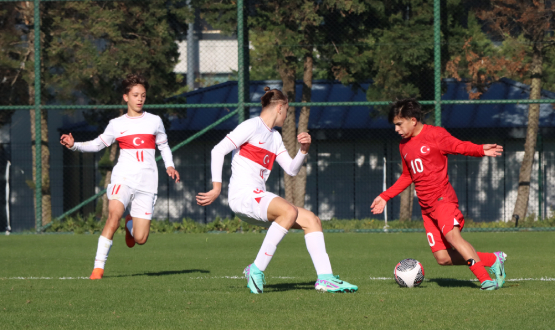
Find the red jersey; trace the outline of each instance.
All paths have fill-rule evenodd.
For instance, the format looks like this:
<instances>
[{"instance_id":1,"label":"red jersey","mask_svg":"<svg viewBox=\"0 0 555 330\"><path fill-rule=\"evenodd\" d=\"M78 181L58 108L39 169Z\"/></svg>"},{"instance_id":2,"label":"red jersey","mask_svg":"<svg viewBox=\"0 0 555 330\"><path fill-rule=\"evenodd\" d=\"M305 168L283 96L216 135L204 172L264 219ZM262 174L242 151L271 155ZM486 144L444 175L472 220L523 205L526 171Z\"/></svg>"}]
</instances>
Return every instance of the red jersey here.
<instances>
[{"instance_id":1,"label":"red jersey","mask_svg":"<svg viewBox=\"0 0 555 330\"><path fill-rule=\"evenodd\" d=\"M458 140L441 127L423 125L421 132L415 137L403 139L400 144L400 151L402 159L403 172L398 180L388 189L380 195L386 202L406 189L414 181L417 195L423 213L428 213L434 210L435 203L439 201L458 203L458 199L452 186L449 181L447 169L448 161L447 154L458 154L476 157L484 156L483 146Z\"/></svg>"}]
</instances>

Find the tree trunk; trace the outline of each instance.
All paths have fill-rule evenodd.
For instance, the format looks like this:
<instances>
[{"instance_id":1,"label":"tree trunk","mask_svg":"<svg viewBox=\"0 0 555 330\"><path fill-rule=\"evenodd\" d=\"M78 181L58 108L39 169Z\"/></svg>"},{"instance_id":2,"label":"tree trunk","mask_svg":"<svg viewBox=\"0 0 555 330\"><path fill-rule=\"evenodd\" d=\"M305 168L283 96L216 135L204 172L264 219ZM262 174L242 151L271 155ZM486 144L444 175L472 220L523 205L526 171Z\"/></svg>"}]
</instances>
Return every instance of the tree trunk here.
<instances>
[{"instance_id":1,"label":"tree trunk","mask_svg":"<svg viewBox=\"0 0 555 330\"><path fill-rule=\"evenodd\" d=\"M107 197L107 194L104 194L102 198L102 213L101 218L103 219L107 219L108 217L108 207L109 201ZM119 144L115 143L111 145L110 150L109 160L112 162L112 167L116 158L118 147L118 145ZM111 179L112 169L108 169L110 170L107 170L104 182L104 188L107 188L110 183L111 183Z\"/></svg>"},{"instance_id":2,"label":"tree trunk","mask_svg":"<svg viewBox=\"0 0 555 330\"><path fill-rule=\"evenodd\" d=\"M520 170L519 178L518 193L512 218L518 226L519 219L524 219L526 216L529 198L531 173L537 138L539 122L539 116L540 104L529 104L528 124L526 138L524 149L524 155ZM531 66L532 79L530 97L531 100L540 99L541 93L541 81L543 58L542 49L544 44L540 43L535 43L533 47L532 65Z\"/></svg>"},{"instance_id":3,"label":"tree trunk","mask_svg":"<svg viewBox=\"0 0 555 330\"><path fill-rule=\"evenodd\" d=\"M42 189L42 215L39 216L42 220L42 227L48 223L51 222L51 199L49 173L50 165L49 161L50 157L50 153L48 143L47 110L41 110L41 142L42 146L41 153L42 179L41 177ZM30 111L32 150L32 157L34 190L36 190L37 177L36 174L36 164L35 127L35 109L31 110ZM30 99L34 97L34 88L29 85ZM36 210L36 199L34 199L35 205ZM39 218L38 213L35 218Z\"/></svg>"},{"instance_id":4,"label":"tree trunk","mask_svg":"<svg viewBox=\"0 0 555 330\"><path fill-rule=\"evenodd\" d=\"M277 65L278 63L278 71L283 83L283 88L282 92L286 94L290 102L295 102L295 78L296 74L295 65L286 59L278 58ZM291 157L294 157L297 151L296 148L296 131L295 108L290 106L287 110L287 117L282 129L282 136L284 145ZM285 193L285 199L294 204L295 178L284 173Z\"/></svg>"},{"instance_id":5,"label":"tree trunk","mask_svg":"<svg viewBox=\"0 0 555 330\"><path fill-rule=\"evenodd\" d=\"M400 214L399 219L401 222L406 221L411 221L412 217L413 204L414 196L414 183L410 184L400 195L401 200L400 203Z\"/></svg>"},{"instance_id":6,"label":"tree trunk","mask_svg":"<svg viewBox=\"0 0 555 330\"><path fill-rule=\"evenodd\" d=\"M306 54L304 59L303 78L303 85L301 101L304 102L311 102L311 94L313 74L313 61L312 44L305 50ZM294 205L304 208L305 201L307 174L307 163L306 159L295 179L294 201ZM298 127L298 133L304 132L308 132L308 127L310 112L310 107L303 106L300 112ZM300 144L297 140L297 144L296 153L300 148Z\"/></svg>"},{"instance_id":7,"label":"tree trunk","mask_svg":"<svg viewBox=\"0 0 555 330\"><path fill-rule=\"evenodd\" d=\"M30 110L30 123L32 146L33 181L35 193L37 180L41 180L42 188L42 214L35 214L36 219L40 219L43 226L51 221L51 198L49 174L50 166L50 153L48 143L48 131L47 110L41 110L41 116L40 120L41 124L41 159L42 173L41 178L37 178L36 167L37 161L36 156L35 133L35 109ZM34 82L35 78L34 65L35 54L34 49L34 31L30 29L28 35L28 53L30 61L33 65L30 65L28 71L29 82L28 86L29 90L29 105L33 105L35 101L35 87ZM20 6L20 11L26 24L33 27L34 21L34 4L31 2L25 2ZM34 198L35 211L36 209L36 198Z\"/></svg>"}]
</instances>

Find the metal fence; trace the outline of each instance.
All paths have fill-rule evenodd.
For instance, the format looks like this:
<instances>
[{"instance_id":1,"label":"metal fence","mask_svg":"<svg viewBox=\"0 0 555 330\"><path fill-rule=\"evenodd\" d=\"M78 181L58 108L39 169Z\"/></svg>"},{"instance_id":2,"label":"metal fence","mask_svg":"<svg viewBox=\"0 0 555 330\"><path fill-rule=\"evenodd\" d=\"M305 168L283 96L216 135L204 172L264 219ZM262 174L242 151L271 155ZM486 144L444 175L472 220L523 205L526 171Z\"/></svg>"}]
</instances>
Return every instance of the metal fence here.
<instances>
[{"instance_id":1,"label":"metal fence","mask_svg":"<svg viewBox=\"0 0 555 330\"><path fill-rule=\"evenodd\" d=\"M385 119L385 108L394 97L416 96L430 112L425 123L446 127L456 137L478 143L498 143L505 146L505 155L498 159L450 158L450 179L457 192L464 215L477 221L510 220L516 197L528 117L528 104L540 104L540 126L532 176L528 214L550 217L555 193L549 189L555 178L555 121L552 114L555 97L550 65L555 56L548 48L550 34L546 30L542 95L531 95L533 45L522 32L511 37L496 35L491 14L481 1L362 2L346 1L186 1L22 1L0 0L0 95L0 136L6 165L6 225L18 230L33 228L42 232L52 220L76 213L101 215L107 174L113 164L109 148L96 154L77 154L61 148L57 141L62 133L72 132L78 142L92 139L102 132L109 120L124 113L117 86L127 72L143 72L151 83L146 110L162 116L183 184L170 183L161 164L159 170L159 195L154 218L176 220L186 217L205 222L233 215L227 206L226 182L231 174L227 157L223 194L215 205L200 209L193 200L196 193L210 189L210 149L238 123L258 114L264 85L289 90L299 131L303 115L314 141L307 164L304 205L322 218L359 219L373 217L368 207L375 196L395 182L400 173L399 141ZM283 196L286 192L282 170L275 168L267 188ZM395 197L387 206L389 219L400 217L400 199ZM416 197L412 197L412 218L420 215Z\"/></svg>"}]
</instances>

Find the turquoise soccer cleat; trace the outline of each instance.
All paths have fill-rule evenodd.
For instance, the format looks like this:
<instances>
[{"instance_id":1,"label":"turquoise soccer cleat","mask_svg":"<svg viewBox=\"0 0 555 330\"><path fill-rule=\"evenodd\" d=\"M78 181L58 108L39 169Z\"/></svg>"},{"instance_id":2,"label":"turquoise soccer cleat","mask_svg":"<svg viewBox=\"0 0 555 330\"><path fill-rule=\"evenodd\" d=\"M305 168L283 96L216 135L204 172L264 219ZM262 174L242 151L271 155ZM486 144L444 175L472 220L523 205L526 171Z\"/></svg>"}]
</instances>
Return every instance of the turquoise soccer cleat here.
<instances>
[{"instance_id":1,"label":"turquoise soccer cleat","mask_svg":"<svg viewBox=\"0 0 555 330\"><path fill-rule=\"evenodd\" d=\"M265 276L263 272L259 270L254 263L247 266L244 270L244 274L248 281L247 286L251 291L252 293L257 294L263 293L263 285L266 284L265 280Z\"/></svg>"},{"instance_id":2,"label":"turquoise soccer cleat","mask_svg":"<svg viewBox=\"0 0 555 330\"><path fill-rule=\"evenodd\" d=\"M496 256L496 260L494 264L490 267L490 273L495 275L498 288L500 288L504 286L505 280L506 275L504 267L504 263L507 257L507 255L503 252L499 251L494 253Z\"/></svg>"},{"instance_id":3,"label":"turquoise soccer cleat","mask_svg":"<svg viewBox=\"0 0 555 330\"><path fill-rule=\"evenodd\" d=\"M315 290L322 292L346 292L344 293L356 292L358 289L358 287L340 279L338 275L324 275L319 277L315 284Z\"/></svg>"},{"instance_id":4,"label":"turquoise soccer cleat","mask_svg":"<svg viewBox=\"0 0 555 330\"><path fill-rule=\"evenodd\" d=\"M493 280L487 280L483 282L482 281L480 290L486 291L487 290L494 290L498 289L497 282Z\"/></svg>"}]
</instances>

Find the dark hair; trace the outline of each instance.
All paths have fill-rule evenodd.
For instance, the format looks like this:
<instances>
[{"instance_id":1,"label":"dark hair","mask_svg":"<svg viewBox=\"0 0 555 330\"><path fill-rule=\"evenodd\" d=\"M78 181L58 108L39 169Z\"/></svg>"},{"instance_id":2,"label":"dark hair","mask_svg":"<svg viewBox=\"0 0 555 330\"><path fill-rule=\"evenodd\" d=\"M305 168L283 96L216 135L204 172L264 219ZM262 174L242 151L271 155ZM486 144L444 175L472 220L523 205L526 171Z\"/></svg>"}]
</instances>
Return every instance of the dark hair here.
<instances>
[{"instance_id":1,"label":"dark hair","mask_svg":"<svg viewBox=\"0 0 555 330\"><path fill-rule=\"evenodd\" d=\"M414 98L408 98L404 99L399 99L394 102L391 106L388 117L388 122L393 123L394 118L397 117L405 118L409 119L414 117L418 122L421 122L423 118L423 114L420 103Z\"/></svg>"},{"instance_id":2,"label":"dark hair","mask_svg":"<svg viewBox=\"0 0 555 330\"><path fill-rule=\"evenodd\" d=\"M262 96L261 101L261 103L263 108L267 107L270 103L281 102L288 103L288 97L284 95L282 91L275 89L269 89L271 88L267 86L263 88L266 93Z\"/></svg>"},{"instance_id":3,"label":"dark hair","mask_svg":"<svg viewBox=\"0 0 555 330\"><path fill-rule=\"evenodd\" d=\"M132 73L127 75L125 80L122 82L121 87L123 94L128 94L133 87L137 85L142 85L145 89L147 92L149 88L149 84L147 80L140 74L139 74Z\"/></svg>"}]
</instances>

